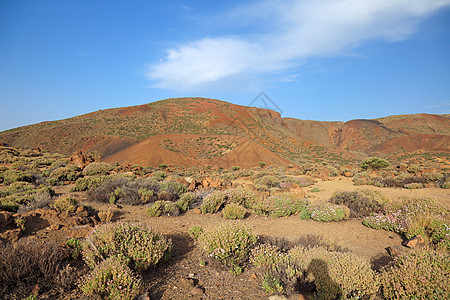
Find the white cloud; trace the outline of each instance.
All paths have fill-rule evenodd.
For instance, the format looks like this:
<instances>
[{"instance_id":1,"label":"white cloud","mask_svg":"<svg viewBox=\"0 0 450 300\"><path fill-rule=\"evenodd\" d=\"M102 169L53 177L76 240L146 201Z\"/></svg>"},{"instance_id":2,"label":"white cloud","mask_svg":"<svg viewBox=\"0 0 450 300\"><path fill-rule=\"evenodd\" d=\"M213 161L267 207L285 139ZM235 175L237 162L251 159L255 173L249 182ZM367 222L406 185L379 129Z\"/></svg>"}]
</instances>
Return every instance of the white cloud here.
<instances>
[{"instance_id":1,"label":"white cloud","mask_svg":"<svg viewBox=\"0 0 450 300\"><path fill-rule=\"evenodd\" d=\"M167 51L167 57L160 62L151 66L147 77L157 82L156 87L180 90L188 90L224 80L229 82L232 77L238 78L259 76L274 72L285 72L300 66L309 57L335 56L370 39L379 39L389 41L398 41L408 38L415 30L418 23L429 15L450 4L450 0L299 0L272 1L265 0L241 6L223 15L221 19L234 24L266 24L264 33L256 32L251 36L224 36L200 39Z\"/></svg>"}]
</instances>

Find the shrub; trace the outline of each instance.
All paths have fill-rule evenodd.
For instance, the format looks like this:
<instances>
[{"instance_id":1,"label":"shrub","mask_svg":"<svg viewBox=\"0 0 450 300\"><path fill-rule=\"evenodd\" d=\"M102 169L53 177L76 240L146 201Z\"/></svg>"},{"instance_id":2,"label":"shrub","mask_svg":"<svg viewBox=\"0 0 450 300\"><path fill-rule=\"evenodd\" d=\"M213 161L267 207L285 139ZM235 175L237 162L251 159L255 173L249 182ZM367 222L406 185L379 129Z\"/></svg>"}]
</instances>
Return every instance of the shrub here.
<instances>
[{"instance_id":1,"label":"shrub","mask_svg":"<svg viewBox=\"0 0 450 300\"><path fill-rule=\"evenodd\" d=\"M155 193L151 190L148 190L144 188L142 188L138 190L138 195L139 195L142 202L143 203L145 204L153 200L154 194Z\"/></svg>"},{"instance_id":2,"label":"shrub","mask_svg":"<svg viewBox=\"0 0 450 300\"><path fill-rule=\"evenodd\" d=\"M310 191L314 193L316 192L320 192L320 189L316 187L315 187Z\"/></svg>"},{"instance_id":3,"label":"shrub","mask_svg":"<svg viewBox=\"0 0 450 300\"><path fill-rule=\"evenodd\" d=\"M388 167L390 164L387 160L376 157L372 157L365 160L361 163L361 168L365 170L370 169L376 170Z\"/></svg>"},{"instance_id":4,"label":"shrub","mask_svg":"<svg viewBox=\"0 0 450 300\"><path fill-rule=\"evenodd\" d=\"M366 172L360 172L354 176L352 181L353 181L355 185L368 185L372 184L372 180L370 178L369 174Z\"/></svg>"},{"instance_id":5,"label":"shrub","mask_svg":"<svg viewBox=\"0 0 450 300\"><path fill-rule=\"evenodd\" d=\"M3 183L6 185L19 181L28 182L33 182L34 180L34 176L30 174L26 173L22 171L8 170L6 170L3 174Z\"/></svg>"},{"instance_id":6,"label":"shrub","mask_svg":"<svg viewBox=\"0 0 450 300\"><path fill-rule=\"evenodd\" d=\"M83 175L87 176L98 175L106 175L115 168L114 167L114 166L110 164L102 162L94 162L89 164L82 170Z\"/></svg>"},{"instance_id":7,"label":"shrub","mask_svg":"<svg viewBox=\"0 0 450 300\"><path fill-rule=\"evenodd\" d=\"M349 252L333 252L321 247L311 248L306 248L299 246L290 250L288 254L290 258L299 268L305 272L304 277L299 279L309 282L313 282L317 290L318 298L323 299L348 298L374 298L379 288L379 280L376 274L370 267L368 262Z\"/></svg>"},{"instance_id":8,"label":"shrub","mask_svg":"<svg viewBox=\"0 0 450 300\"><path fill-rule=\"evenodd\" d=\"M135 298L139 293L142 285L141 278L135 275L121 258L114 256L108 258L104 261L89 274L83 278L79 285L84 295L89 296L98 295L103 298L110 299L126 299L131 300Z\"/></svg>"},{"instance_id":9,"label":"shrub","mask_svg":"<svg viewBox=\"0 0 450 300\"><path fill-rule=\"evenodd\" d=\"M72 250L71 258L77 259L81 254L81 245L80 240L79 240L75 238L71 238L66 241L66 245L70 247Z\"/></svg>"},{"instance_id":10,"label":"shrub","mask_svg":"<svg viewBox=\"0 0 450 300\"><path fill-rule=\"evenodd\" d=\"M193 226L188 230L188 234L195 240L197 240L204 231L202 227L198 226Z\"/></svg>"},{"instance_id":11,"label":"shrub","mask_svg":"<svg viewBox=\"0 0 450 300\"><path fill-rule=\"evenodd\" d=\"M100 211L98 212L98 216L101 222L103 223L107 223L111 222L112 218L113 218L114 214L112 210L108 210L104 211Z\"/></svg>"},{"instance_id":12,"label":"shrub","mask_svg":"<svg viewBox=\"0 0 450 300\"><path fill-rule=\"evenodd\" d=\"M406 184L405 183L404 188L409 189L420 189L424 187L422 183L419 183L415 182L413 183Z\"/></svg>"},{"instance_id":13,"label":"shrub","mask_svg":"<svg viewBox=\"0 0 450 300\"><path fill-rule=\"evenodd\" d=\"M394 265L383 269L381 279L383 296L387 299L449 299L450 293L450 257L448 252L439 252L427 250L416 250L405 256L396 258Z\"/></svg>"},{"instance_id":14,"label":"shrub","mask_svg":"<svg viewBox=\"0 0 450 300\"><path fill-rule=\"evenodd\" d=\"M204 251L205 251L212 257L218 260L222 263L230 267L238 274L239 270L244 262L248 259L251 249L257 241L257 236L252 233L251 230L240 224L222 224L217 227L207 231L199 237L199 241Z\"/></svg>"},{"instance_id":15,"label":"shrub","mask_svg":"<svg viewBox=\"0 0 450 300\"><path fill-rule=\"evenodd\" d=\"M258 165L262 168L266 166L266 163L264 162L258 162Z\"/></svg>"},{"instance_id":16,"label":"shrub","mask_svg":"<svg viewBox=\"0 0 450 300\"><path fill-rule=\"evenodd\" d=\"M169 167L165 164L159 164L158 167L159 169L163 170L168 168Z\"/></svg>"},{"instance_id":17,"label":"shrub","mask_svg":"<svg viewBox=\"0 0 450 300\"><path fill-rule=\"evenodd\" d=\"M72 165L68 165L70 166L62 167L58 168L51 172L50 177L55 179L59 181L66 181L66 180L70 181L74 181L78 179L79 175L76 171L76 167Z\"/></svg>"},{"instance_id":18,"label":"shrub","mask_svg":"<svg viewBox=\"0 0 450 300\"><path fill-rule=\"evenodd\" d=\"M73 191L85 191L97 188L105 181L105 176L88 176L86 177L78 178L75 183L75 188L74 186Z\"/></svg>"},{"instance_id":19,"label":"shrub","mask_svg":"<svg viewBox=\"0 0 450 300\"><path fill-rule=\"evenodd\" d=\"M277 177L270 175L266 175L260 178L255 181L255 187L259 190L264 190L269 188L278 187L279 187L280 183L280 181Z\"/></svg>"},{"instance_id":20,"label":"shrub","mask_svg":"<svg viewBox=\"0 0 450 300\"><path fill-rule=\"evenodd\" d=\"M160 191L166 191L171 193L175 195L180 195L186 192L187 192L187 187L184 185L178 182L175 182L171 181L169 182L165 182L160 185Z\"/></svg>"},{"instance_id":21,"label":"shrub","mask_svg":"<svg viewBox=\"0 0 450 300\"><path fill-rule=\"evenodd\" d=\"M421 235L426 241L436 248L441 250L450 251L450 225L438 216L434 216L427 214L423 214L413 218L409 221L407 225L407 229L405 233L405 237L409 239L418 235Z\"/></svg>"},{"instance_id":22,"label":"shrub","mask_svg":"<svg viewBox=\"0 0 450 300\"><path fill-rule=\"evenodd\" d=\"M185 212L189 209L195 207L193 206L198 205L199 201L201 201L200 197L196 194L192 192L188 192L181 195L179 201L178 199L175 203L178 207L180 211L181 212Z\"/></svg>"},{"instance_id":23,"label":"shrub","mask_svg":"<svg viewBox=\"0 0 450 300\"><path fill-rule=\"evenodd\" d=\"M252 208L253 206L256 202L256 198L255 194L251 191L247 189L241 188L234 188L236 189L231 188L233 189L228 189L223 192L226 197L226 202L228 203L232 203L241 205L245 207L246 208Z\"/></svg>"},{"instance_id":24,"label":"shrub","mask_svg":"<svg viewBox=\"0 0 450 300\"><path fill-rule=\"evenodd\" d=\"M283 193L279 194L273 195L265 199L263 199L258 203L253 206L255 213L262 215L274 217L280 217L292 215L305 210L307 205L306 201L300 198L292 193Z\"/></svg>"},{"instance_id":25,"label":"shrub","mask_svg":"<svg viewBox=\"0 0 450 300\"><path fill-rule=\"evenodd\" d=\"M172 246L172 242L155 231L145 227L121 222L101 225L96 227L89 235L87 241L83 242L83 257L87 265L93 269L97 266L102 259L113 256L121 256L129 267L135 270L142 271L157 265L159 263L163 262L169 258Z\"/></svg>"},{"instance_id":26,"label":"shrub","mask_svg":"<svg viewBox=\"0 0 450 300\"><path fill-rule=\"evenodd\" d=\"M153 178L157 181L163 181L167 176L167 174L165 172L161 171L155 171L152 175Z\"/></svg>"},{"instance_id":27,"label":"shrub","mask_svg":"<svg viewBox=\"0 0 450 300\"><path fill-rule=\"evenodd\" d=\"M201 206L201 209L202 213L215 213L220 210L225 203L226 202L226 198L223 192L219 191L216 191L211 193L204 197L203 202Z\"/></svg>"},{"instance_id":28,"label":"shrub","mask_svg":"<svg viewBox=\"0 0 450 300\"><path fill-rule=\"evenodd\" d=\"M12 296L10 299L22 299L29 295L35 286L38 284L41 291L44 291L53 289L68 290L72 285L74 278L73 270L69 273L73 276L64 277L60 275L64 274L66 264L64 262L67 257L65 252L58 245L50 243L46 243L34 240L20 239L15 245L9 244L4 245L0 243L0 294Z\"/></svg>"},{"instance_id":29,"label":"shrub","mask_svg":"<svg viewBox=\"0 0 450 300\"><path fill-rule=\"evenodd\" d=\"M156 201L152 206L147 209L146 213L151 217L156 217L167 214L169 216L178 216L180 211L177 205L173 202L169 201Z\"/></svg>"},{"instance_id":30,"label":"shrub","mask_svg":"<svg viewBox=\"0 0 450 300\"><path fill-rule=\"evenodd\" d=\"M323 203L307 207L310 217L310 218L316 221L322 221L326 222L335 221L340 221L349 218L350 212L349 208L343 205L337 205L330 203Z\"/></svg>"},{"instance_id":31,"label":"shrub","mask_svg":"<svg viewBox=\"0 0 450 300\"><path fill-rule=\"evenodd\" d=\"M426 173L423 175L426 179L428 181L439 181L444 179L444 174L439 172L432 172L430 173Z\"/></svg>"},{"instance_id":32,"label":"shrub","mask_svg":"<svg viewBox=\"0 0 450 300\"><path fill-rule=\"evenodd\" d=\"M233 171L236 171L240 170L240 167L238 166L235 166L231 167L232 172Z\"/></svg>"},{"instance_id":33,"label":"shrub","mask_svg":"<svg viewBox=\"0 0 450 300\"><path fill-rule=\"evenodd\" d=\"M54 200L54 201L52 205L51 206L55 209L60 212L73 213L76 209L78 204L75 198L71 196L61 196Z\"/></svg>"},{"instance_id":34,"label":"shrub","mask_svg":"<svg viewBox=\"0 0 450 300\"><path fill-rule=\"evenodd\" d=\"M275 264L280 262L285 259L285 255L281 252L279 247L270 243L262 243L253 248L251 252L250 260L252 264L259 268L267 268Z\"/></svg>"},{"instance_id":35,"label":"shrub","mask_svg":"<svg viewBox=\"0 0 450 300\"><path fill-rule=\"evenodd\" d=\"M374 194L367 193L355 191L353 192L345 191L333 193L329 201L334 204L347 206L350 210L350 217L357 218L370 216L371 214L381 212L383 205L381 202L381 197Z\"/></svg>"},{"instance_id":36,"label":"shrub","mask_svg":"<svg viewBox=\"0 0 450 300\"><path fill-rule=\"evenodd\" d=\"M238 219L243 219L245 216L246 211L244 207L237 204L231 203L232 204L227 204L222 211L223 215L224 218L229 219L235 220Z\"/></svg>"}]
</instances>

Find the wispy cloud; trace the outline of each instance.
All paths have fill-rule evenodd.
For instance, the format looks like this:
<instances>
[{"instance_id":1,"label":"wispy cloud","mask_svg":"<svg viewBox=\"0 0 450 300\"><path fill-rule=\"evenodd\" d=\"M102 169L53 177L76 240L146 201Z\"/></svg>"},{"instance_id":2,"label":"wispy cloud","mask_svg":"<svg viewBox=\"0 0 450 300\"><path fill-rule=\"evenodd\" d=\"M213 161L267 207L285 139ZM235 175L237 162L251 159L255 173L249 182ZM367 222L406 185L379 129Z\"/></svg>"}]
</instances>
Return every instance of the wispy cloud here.
<instances>
[{"instance_id":1,"label":"wispy cloud","mask_svg":"<svg viewBox=\"0 0 450 300\"><path fill-rule=\"evenodd\" d=\"M229 82L233 78L256 77L272 73L283 73L299 67L310 57L329 57L344 54L346 50L354 48L368 40L400 41L409 37L415 30L419 22L442 8L450 5L450 0L373 0L369 1L351 0L293 0L275 1L261 0L250 4L242 5L220 17L224 20L234 24L241 22L242 26L247 26L253 22L266 25L261 27L264 31L245 36L234 35L230 36L209 37L181 45L177 48L167 50L167 56L159 62L150 66L148 77L155 82L156 87L179 90L188 90L223 81ZM284 74L280 79L287 79Z\"/></svg>"}]
</instances>

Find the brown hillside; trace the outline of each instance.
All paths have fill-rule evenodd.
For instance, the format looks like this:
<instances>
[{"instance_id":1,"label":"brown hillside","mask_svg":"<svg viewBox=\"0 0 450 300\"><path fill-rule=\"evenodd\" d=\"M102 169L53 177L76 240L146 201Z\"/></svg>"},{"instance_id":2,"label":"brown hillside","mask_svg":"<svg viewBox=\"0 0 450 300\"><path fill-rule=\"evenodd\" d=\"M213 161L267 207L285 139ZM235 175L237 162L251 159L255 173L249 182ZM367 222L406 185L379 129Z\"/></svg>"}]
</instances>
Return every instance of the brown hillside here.
<instances>
[{"instance_id":1,"label":"brown hillside","mask_svg":"<svg viewBox=\"0 0 450 300\"><path fill-rule=\"evenodd\" d=\"M165 134L151 137L139 143L122 150L110 156L104 158L103 161L110 163L120 163L137 164L145 166L158 166L159 164L206 167L207 166L217 166L228 168L235 166L239 166L245 168L249 168L258 166L258 162L264 162L268 165L278 166L292 163L255 142L247 138L239 136L221 135L170 134ZM230 145L231 150L224 147L220 148L216 145ZM208 157L204 155L208 150L212 154ZM223 152L220 151L225 148Z\"/></svg>"},{"instance_id":2,"label":"brown hillside","mask_svg":"<svg viewBox=\"0 0 450 300\"><path fill-rule=\"evenodd\" d=\"M446 135L430 135L425 134L419 135L407 136L396 138L375 146L369 149L368 152L391 153L399 153L421 151L450 152L450 136Z\"/></svg>"}]
</instances>

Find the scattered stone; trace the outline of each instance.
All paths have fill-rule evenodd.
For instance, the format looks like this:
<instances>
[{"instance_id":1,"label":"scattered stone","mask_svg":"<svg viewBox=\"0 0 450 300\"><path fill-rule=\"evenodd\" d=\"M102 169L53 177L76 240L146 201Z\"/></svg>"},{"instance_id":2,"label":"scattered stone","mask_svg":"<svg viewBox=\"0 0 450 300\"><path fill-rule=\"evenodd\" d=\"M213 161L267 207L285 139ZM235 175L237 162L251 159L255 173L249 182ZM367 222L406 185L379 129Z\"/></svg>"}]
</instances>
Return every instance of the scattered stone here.
<instances>
[{"instance_id":1,"label":"scattered stone","mask_svg":"<svg viewBox=\"0 0 450 300\"><path fill-rule=\"evenodd\" d=\"M271 296L267 299L272 300L286 300L289 299L283 296L278 295L274 295L272 296Z\"/></svg>"},{"instance_id":2,"label":"scattered stone","mask_svg":"<svg viewBox=\"0 0 450 300\"><path fill-rule=\"evenodd\" d=\"M88 164L91 162L85 155L82 151L78 151L69 158L69 163L74 165L82 169Z\"/></svg>"},{"instance_id":3,"label":"scattered stone","mask_svg":"<svg viewBox=\"0 0 450 300\"><path fill-rule=\"evenodd\" d=\"M346 177L353 177L354 176L353 172L349 171L345 172L343 175Z\"/></svg>"},{"instance_id":4,"label":"scattered stone","mask_svg":"<svg viewBox=\"0 0 450 300\"><path fill-rule=\"evenodd\" d=\"M146 292L137 297L137 300L151 300L150 296L148 292Z\"/></svg>"},{"instance_id":5,"label":"scattered stone","mask_svg":"<svg viewBox=\"0 0 450 300\"><path fill-rule=\"evenodd\" d=\"M418 235L404 242L403 245L409 248L416 248L416 247L425 245L425 241L421 235Z\"/></svg>"},{"instance_id":6,"label":"scattered stone","mask_svg":"<svg viewBox=\"0 0 450 300\"><path fill-rule=\"evenodd\" d=\"M81 217L88 217L89 213L86 208L85 206L79 206L76 211L76 214Z\"/></svg>"},{"instance_id":7,"label":"scattered stone","mask_svg":"<svg viewBox=\"0 0 450 300\"><path fill-rule=\"evenodd\" d=\"M404 247L401 245L392 245L394 246L387 247L386 250L388 254L392 257L394 257L400 255L407 254L405 253L409 252L409 249Z\"/></svg>"},{"instance_id":8,"label":"scattered stone","mask_svg":"<svg viewBox=\"0 0 450 300\"><path fill-rule=\"evenodd\" d=\"M200 209L197 207L198 208L194 208L193 211L193 212L197 214L201 214L202 213Z\"/></svg>"},{"instance_id":9,"label":"scattered stone","mask_svg":"<svg viewBox=\"0 0 450 300\"><path fill-rule=\"evenodd\" d=\"M59 230L62 226L61 224L56 223L51 225L50 226L50 230L55 231L55 230Z\"/></svg>"},{"instance_id":10,"label":"scattered stone","mask_svg":"<svg viewBox=\"0 0 450 300\"><path fill-rule=\"evenodd\" d=\"M194 286L194 281L191 279L183 278L179 280L177 286L179 286L181 288L188 290L192 289Z\"/></svg>"},{"instance_id":11,"label":"scattered stone","mask_svg":"<svg viewBox=\"0 0 450 300\"><path fill-rule=\"evenodd\" d=\"M189 273L188 276L190 278L192 278L196 275L193 273Z\"/></svg>"}]
</instances>

